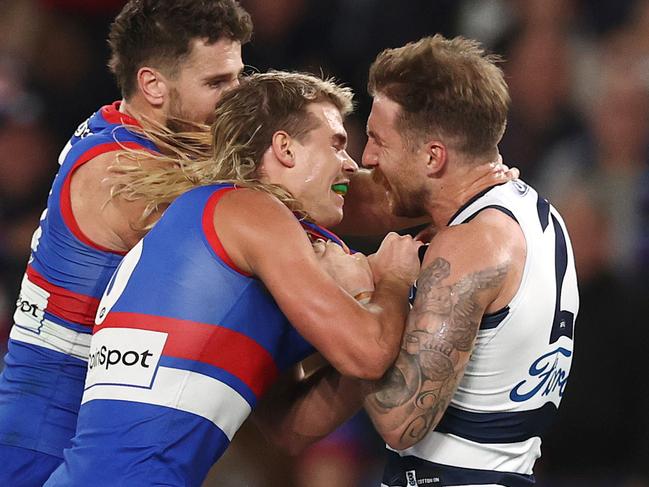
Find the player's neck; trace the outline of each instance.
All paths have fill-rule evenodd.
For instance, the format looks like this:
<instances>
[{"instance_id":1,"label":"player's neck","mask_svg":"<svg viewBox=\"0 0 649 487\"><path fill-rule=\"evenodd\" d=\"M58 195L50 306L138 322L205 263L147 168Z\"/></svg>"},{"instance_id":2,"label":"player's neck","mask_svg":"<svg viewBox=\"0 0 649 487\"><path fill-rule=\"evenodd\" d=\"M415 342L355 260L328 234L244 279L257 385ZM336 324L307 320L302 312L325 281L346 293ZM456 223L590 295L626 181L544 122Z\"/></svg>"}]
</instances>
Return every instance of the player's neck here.
<instances>
[{"instance_id":1,"label":"player's neck","mask_svg":"<svg viewBox=\"0 0 649 487\"><path fill-rule=\"evenodd\" d=\"M447 225L453 216L468 202L477 195L490 188L507 181L506 177L490 162L457 166L446 173L444 177L439 179L430 199L428 210L435 225L439 228Z\"/></svg>"},{"instance_id":2,"label":"player's neck","mask_svg":"<svg viewBox=\"0 0 649 487\"><path fill-rule=\"evenodd\" d=\"M165 117L161 110L155 108L138 97L135 96L128 100L123 99L119 107L120 112L124 113L134 118L139 121L146 119L162 124L165 124Z\"/></svg>"}]
</instances>

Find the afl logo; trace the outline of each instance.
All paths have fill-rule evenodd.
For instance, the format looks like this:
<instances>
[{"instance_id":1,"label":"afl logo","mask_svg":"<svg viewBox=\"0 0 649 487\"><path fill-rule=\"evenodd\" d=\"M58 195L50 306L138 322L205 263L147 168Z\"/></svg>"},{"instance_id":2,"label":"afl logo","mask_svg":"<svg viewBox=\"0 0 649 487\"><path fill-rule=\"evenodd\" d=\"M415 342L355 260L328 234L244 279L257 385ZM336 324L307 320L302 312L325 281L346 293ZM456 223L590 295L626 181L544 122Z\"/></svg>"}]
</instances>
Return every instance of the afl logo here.
<instances>
[{"instance_id":1,"label":"afl logo","mask_svg":"<svg viewBox=\"0 0 649 487\"><path fill-rule=\"evenodd\" d=\"M411 470L406 472L406 475L407 487L417 487L417 481L416 474L415 470Z\"/></svg>"},{"instance_id":2,"label":"afl logo","mask_svg":"<svg viewBox=\"0 0 649 487\"><path fill-rule=\"evenodd\" d=\"M517 179L512 181L512 183L516 189L521 195L525 195L529 190L529 186L527 184L520 180Z\"/></svg>"}]
</instances>

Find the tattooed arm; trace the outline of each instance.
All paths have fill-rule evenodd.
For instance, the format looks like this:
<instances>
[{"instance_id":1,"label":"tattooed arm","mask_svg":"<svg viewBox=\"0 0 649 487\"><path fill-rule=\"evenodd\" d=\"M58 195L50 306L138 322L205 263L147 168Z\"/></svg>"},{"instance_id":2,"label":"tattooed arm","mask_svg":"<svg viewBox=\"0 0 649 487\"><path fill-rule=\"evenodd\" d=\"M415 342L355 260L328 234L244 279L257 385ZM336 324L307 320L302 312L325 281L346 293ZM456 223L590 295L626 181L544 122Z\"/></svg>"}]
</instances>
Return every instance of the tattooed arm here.
<instances>
[{"instance_id":1,"label":"tattooed arm","mask_svg":"<svg viewBox=\"0 0 649 487\"><path fill-rule=\"evenodd\" d=\"M365 398L365 407L377 430L389 445L396 449L406 449L421 440L427 432L436 427L453 396L472 352L474 341L483 315L488 307L507 304L515 291L520 272L510 272L512 254L517 266L522 268L519 249L511 249L495 232L485 234L484 222L472 223L444 229L433 239L427 252L417 284L417 295L408 319L397 361L381 380L374 384L373 391Z\"/></svg>"}]
</instances>

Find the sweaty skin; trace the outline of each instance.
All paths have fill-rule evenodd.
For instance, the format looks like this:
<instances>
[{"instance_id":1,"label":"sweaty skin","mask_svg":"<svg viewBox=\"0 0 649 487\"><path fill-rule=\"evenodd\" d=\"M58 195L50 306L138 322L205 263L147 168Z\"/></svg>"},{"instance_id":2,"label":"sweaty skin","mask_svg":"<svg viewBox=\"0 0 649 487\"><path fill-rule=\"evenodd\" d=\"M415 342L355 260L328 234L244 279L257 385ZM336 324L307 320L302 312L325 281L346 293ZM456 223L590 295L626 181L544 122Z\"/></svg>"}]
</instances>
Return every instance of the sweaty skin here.
<instances>
[{"instance_id":1,"label":"sweaty skin","mask_svg":"<svg viewBox=\"0 0 649 487\"><path fill-rule=\"evenodd\" d=\"M509 217L496 210L485 210L469 223L444 228L432 240L426 253L420 274L417 280L417 293L413 307L409 314L398 359L386 375L373 386L373 393L366 398L365 406L376 428L390 446L396 449L405 449L415 444L437 425L453 397L471 354L482 317L485 313L497 311L510 302L520 284L526 253L525 239L517 223ZM507 240L498 237L504 234L510 235ZM462 248L456 242L463 242Z\"/></svg>"}]
</instances>

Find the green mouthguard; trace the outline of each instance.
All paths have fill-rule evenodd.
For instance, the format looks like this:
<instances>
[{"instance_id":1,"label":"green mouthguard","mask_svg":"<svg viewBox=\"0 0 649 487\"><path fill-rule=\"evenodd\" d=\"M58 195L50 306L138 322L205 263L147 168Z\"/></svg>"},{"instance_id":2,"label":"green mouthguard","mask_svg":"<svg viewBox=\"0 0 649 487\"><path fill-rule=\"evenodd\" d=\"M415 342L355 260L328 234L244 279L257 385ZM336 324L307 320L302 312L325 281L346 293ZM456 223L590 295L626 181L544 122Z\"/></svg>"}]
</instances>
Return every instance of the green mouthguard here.
<instances>
[{"instance_id":1,"label":"green mouthguard","mask_svg":"<svg viewBox=\"0 0 649 487\"><path fill-rule=\"evenodd\" d=\"M346 184L336 184L332 186L332 190L336 193L341 194L343 195L347 193L348 189L348 185Z\"/></svg>"}]
</instances>

